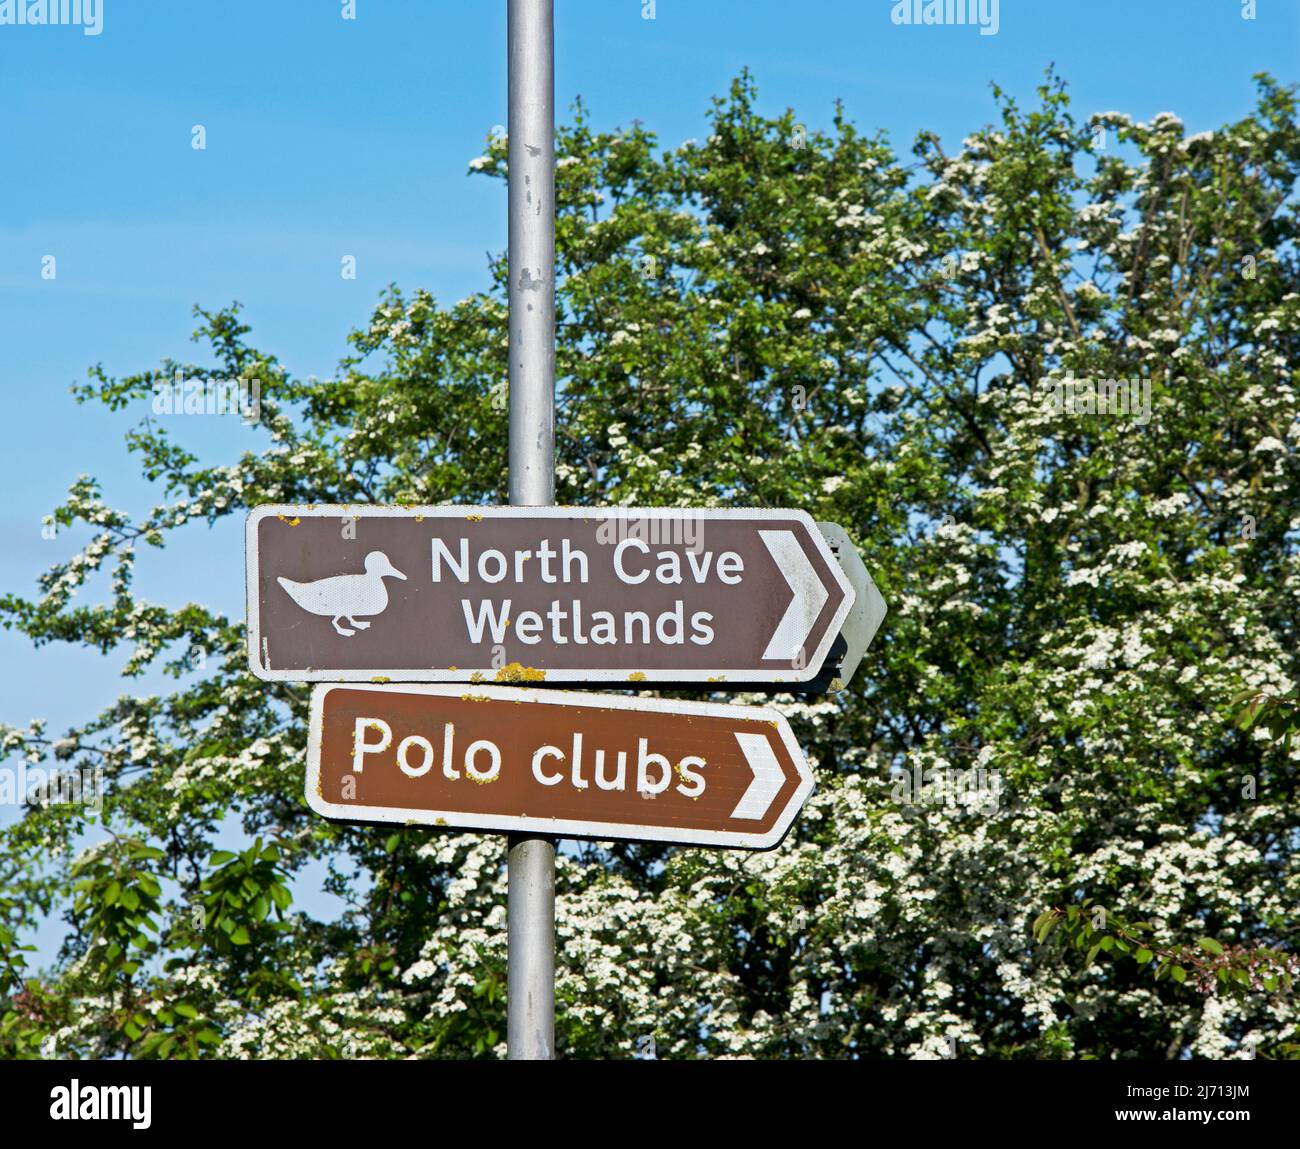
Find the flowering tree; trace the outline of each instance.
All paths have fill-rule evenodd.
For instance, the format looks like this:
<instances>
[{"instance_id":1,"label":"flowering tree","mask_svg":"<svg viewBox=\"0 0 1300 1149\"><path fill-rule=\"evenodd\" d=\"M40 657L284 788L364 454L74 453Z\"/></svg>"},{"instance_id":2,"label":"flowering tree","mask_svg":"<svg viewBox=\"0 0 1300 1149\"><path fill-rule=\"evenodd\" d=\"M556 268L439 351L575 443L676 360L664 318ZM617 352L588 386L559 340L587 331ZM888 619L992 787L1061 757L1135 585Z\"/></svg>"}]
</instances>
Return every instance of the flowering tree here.
<instances>
[{"instance_id":1,"label":"flowering tree","mask_svg":"<svg viewBox=\"0 0 1300 1149\"><path fill-rule=\"evenodd\" d=\"M1030 111L995 89L999 123L974 132L952 156L926 134L908 163L839 114L827 135L760 113L747 75L711 111L708 139L665 151L645 128L601 133L581 107L558 139L558 501L583 505L797 506L848 527L892 610L849 691L819 699L776 696L814 762L819 788L783 845L763 855L608 843L565 845L558 871L558 1041L564 1056L759 1057L1285 1057L1300 1023L1292 993L1299 747L1231 721L1234 697L1291 697L1300 649L1300 411L1291 373L1300 345L1295 193L1300 147L1293 95L1262 76L1252 116L1194 137L1169 113L1142 124L1114 112L1077 123L1062 84L1049 75ZM302 801L306 689L248 675L241 619L141 601L131 586L135 563L181 529L268 502L505 502L506 265L497 259L483 293L444 308L425 292L389 291L332 381L300 382L250 343L238 309L199 312L208 359L115 379L96 369L81 399L145 411L158 382L242 379L261 388L261 422L237 462L201 461L176 442L169 422L145 418L129 440L165 500L141 520L112 509L92 478L78 480L53 521L92 528L90 544L43 577L39 596L0 598L0 620L33 639L130 650L127 677L161 664L183 679L169 696L130 696L54 741L40 724L0 728L5 753L37 767L99 766L107 782L101 815L71 803L36 804L2 836L0 1053L7 1056L499 1057L504 1043L504 842L498 837L326 825ZM348 911L322 922L294 907L291 877L322 862ZM55 968L29 970L16 942L41 912L61 913L67 934ZM95 571L111 571L111 595L90 606L72 596ZM504 178L503 139L471 167ZM240 851L214 850L220 825L246 835Z\"/></svg>"}]
</instances>

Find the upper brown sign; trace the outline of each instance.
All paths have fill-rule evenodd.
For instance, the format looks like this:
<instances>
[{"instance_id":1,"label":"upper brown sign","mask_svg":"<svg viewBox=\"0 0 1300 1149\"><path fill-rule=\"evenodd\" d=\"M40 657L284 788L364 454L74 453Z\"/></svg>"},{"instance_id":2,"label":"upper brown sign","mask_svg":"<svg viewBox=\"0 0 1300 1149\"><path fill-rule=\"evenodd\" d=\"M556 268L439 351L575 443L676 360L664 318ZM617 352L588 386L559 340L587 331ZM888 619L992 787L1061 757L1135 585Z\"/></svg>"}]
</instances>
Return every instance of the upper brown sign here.
<instances>
[{"instance_id":1,"label":"upper brown sign","mask_svg":"<svg viewBox=\"0 0 1300 1149\"><path fill-rule=\"evenodd\" d=\"M810 516L798 510L599 509L595 508L315 506L258 506L247 520L248 633L251 669L265 679L359 681L715 682L801 683L815 679L854 601L854 591Z\"/></svg>"},{"instance_id":2,"label":"upper brown sign","mask_svg":"<svg viewBox=\"0 0 1300 1149\"><path fill-rule=\"evenodd\" d=\"M811 773L784 717L769 709L506 687L317 685L311 703L306 794L310 806L323 816L344 821L407 823L489 831L538 832L553 836L660 841L712 846L762 849L777 845L814 786Z\"/></svg>"}]
</instances>

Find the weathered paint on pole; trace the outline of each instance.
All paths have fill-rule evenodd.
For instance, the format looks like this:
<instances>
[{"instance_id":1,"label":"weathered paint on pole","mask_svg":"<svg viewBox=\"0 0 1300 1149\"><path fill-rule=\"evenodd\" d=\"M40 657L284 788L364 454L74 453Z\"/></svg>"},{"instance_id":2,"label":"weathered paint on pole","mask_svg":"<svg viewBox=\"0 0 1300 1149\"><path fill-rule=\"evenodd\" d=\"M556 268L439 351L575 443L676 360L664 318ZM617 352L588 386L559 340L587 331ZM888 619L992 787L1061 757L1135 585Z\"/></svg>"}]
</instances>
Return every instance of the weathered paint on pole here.
<instances>
[{"instance_id":1,"label":"weathered paint on pole","mask_svg":"<svg viewBox=\"0 0 1300 1149\"><path fill-rule=\"evenodd\" d=\"M509 426L509 495L511 504L538 506L554 502L555 241L554 236L554 0L508 0ZM554 1059L554 895L555 841L542 836L512 836L509 842L507 1040L509 1059L545 1060Z\"/></svg>"}]
</instances>

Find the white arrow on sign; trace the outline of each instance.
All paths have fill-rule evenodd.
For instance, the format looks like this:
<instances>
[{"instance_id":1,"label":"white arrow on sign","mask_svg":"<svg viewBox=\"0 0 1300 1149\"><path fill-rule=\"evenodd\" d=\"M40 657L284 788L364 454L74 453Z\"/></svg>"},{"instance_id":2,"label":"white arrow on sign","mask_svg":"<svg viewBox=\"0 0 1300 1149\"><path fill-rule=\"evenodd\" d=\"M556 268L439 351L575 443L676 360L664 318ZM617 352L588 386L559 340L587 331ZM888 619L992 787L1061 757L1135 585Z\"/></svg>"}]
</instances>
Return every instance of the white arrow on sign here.
<instances>
[{"instance_id":1,"label":"white arrow on sign","mask_svg":"<svg viewBox=\"0 0 1300 1149\"><path fill-rule=\"evenodd\" d=\"M738 820L759 820L764 817L786 780L768 739L764 735L749 733L735 733L735 737L753 774L753 781L743 795L730 816Z\"/></svg>"},{"instance_id":2,"label":"white arrow on sign","mask_svg":"<svg viewBox=\"0 0 1300 1149\"><path fill-rule=\"evenodd\" d=\"M780 573L791 589L793 596L764 652L764 659L795 659L802 650L805 664L807 660L806 643L820 613L830 594L793 533L785 530L760 530L759 534Z\"/></svg>"}]
</instances>

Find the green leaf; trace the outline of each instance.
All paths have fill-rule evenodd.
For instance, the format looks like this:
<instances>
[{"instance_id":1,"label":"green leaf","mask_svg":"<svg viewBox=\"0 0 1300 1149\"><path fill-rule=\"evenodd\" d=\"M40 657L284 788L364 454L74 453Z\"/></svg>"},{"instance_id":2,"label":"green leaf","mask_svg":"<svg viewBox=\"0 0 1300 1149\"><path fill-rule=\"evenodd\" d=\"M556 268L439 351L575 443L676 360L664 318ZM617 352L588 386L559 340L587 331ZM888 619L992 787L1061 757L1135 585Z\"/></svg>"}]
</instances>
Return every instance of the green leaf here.
<instances>
[{"instance_id":1,"label":"green leaf","mask_svg":"<svg viewBox=\"0 0 1300 1149\"><path fill-rule=\"evenodd\" d=\"M1154 955L1150 949L1143 947L1136 952L1136 961L1140 964L1147 964L1153 959Z\"/></svg>"},{"instance_id":2,"label":"green leaf","mask_svg":"<svg viewBox=\"0 0 1300 1149\"><path fill-rule=\"evenodd\" d=\"M145 894L151 897L158 897L161 892L161 887L152 875L146 874L141 874L138 879L138 884Z\"/></svg>"},{"instance_id":3,"label":"green leaf","mask_svg":"<svg viewBox=\"0 0 1300 1149\"><path fill-rule=\"evenodd\" d=\"M1035 939L1041 944L1045 942L1059 924L1060 916L1054 909L1050 909L1039 915L1032 926Z\"/></svg>"},{"instance_id":4,"label":"green leaf","mask_svg":"<svg viewBox=\"0 0 1300 1149\"><path fill-rule=\"evenodd\" d=\"M1217 941L1211 938L1201 938L1198 944L1204 950L1215 955L1223 955L1225 951L1223 946Z\"/></svg>"},{"instance_id":5,"label":"green leaf","mask_svg":"<svg viewBox=\"0 0 1300 1149\"><path fill-rule=\"evenodd\" d=\"M1175 965L1170 974L1175 982L1182 983L1186 981L1186 971L1183 966Z\"/></svg>"}]
</instances>

